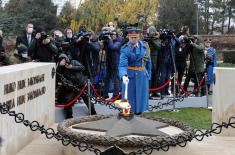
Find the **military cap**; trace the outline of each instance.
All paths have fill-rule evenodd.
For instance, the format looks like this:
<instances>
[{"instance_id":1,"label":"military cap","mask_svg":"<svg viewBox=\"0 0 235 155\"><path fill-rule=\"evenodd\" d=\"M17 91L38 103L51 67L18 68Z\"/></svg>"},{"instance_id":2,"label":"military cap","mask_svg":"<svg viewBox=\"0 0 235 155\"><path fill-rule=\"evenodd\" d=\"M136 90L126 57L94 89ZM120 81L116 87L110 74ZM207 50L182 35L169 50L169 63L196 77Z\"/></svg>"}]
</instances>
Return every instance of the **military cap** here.
<instances>
[{"instance_id":1,"label":"military cap","mask_svg":"<svg viewBox=\"0 0 235 155\"><path fill-rule=\"evenodd\" d=\"M141 31L141 29L136 29L132 28L134 29L129 29L127 30L128 36L132 37L136 37L139 36L139 35Z\"/></svg>"}]
</instances>

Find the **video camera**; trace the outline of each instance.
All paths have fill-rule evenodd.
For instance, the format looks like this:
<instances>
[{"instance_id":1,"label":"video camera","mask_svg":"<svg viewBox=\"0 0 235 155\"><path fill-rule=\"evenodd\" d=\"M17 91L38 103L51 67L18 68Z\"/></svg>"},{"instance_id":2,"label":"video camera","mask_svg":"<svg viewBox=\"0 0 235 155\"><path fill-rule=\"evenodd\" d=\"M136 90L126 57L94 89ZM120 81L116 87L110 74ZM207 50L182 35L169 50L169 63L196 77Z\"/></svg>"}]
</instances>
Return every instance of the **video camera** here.
<instances>
[{"instance_id":1,"label":"video camera","mask_svg":"<svg viewBox=\"0 0 235 155\"><path fill-rule=\"evenodd\" d=\"M49 37L51 36L45 33L47 32L43 31L39 34L41 34L41 39L43 40L48 38Z\"/></svg>"},{"instance_id":2,"label":"video camera","mask_svg":"<svg viewBox=\"0 0 235 155\"><path fill-rule=\"evenodd\" d=\"M74 38L77 39L80 37L83 37L81 39L84 41L89 41L89 37L91 34L92 33L88 32L84 29L80 30L79 32L75 33Z\"/></svg>"},{"instance_id":3,"label":"video camera","mask_svg":"<svg viewBox=\"0 0 235 155\"><path fill-rule=\"evenodd\" d=\"M162 40L160 41L167 42L168 42L174 35L173 31L168 29L160 29L160 37L158 37Z\"/></svg>"},{"instance_id":4,"label":"video camera","mask_svg":"<svg viewBox=\"0 0 235 155\"><path fill-rule=\"evenodd\" d=\"M109 40L109 36L112 34L109 30L105 29L101 32L101 33L99 37L99 40L104 40L105 41Z\"/></svg>"},{"instance_id":5,"label":"video camera","mask_svg":"<svg viewBox=\"0 0 235 155\"><path fill-rule=\"evenodd\" d=\"M63 42L55 42L56 47L60 50L64 52L69 51L70 47L70 43L68 42L67 42L61 41Z\"/></svg>"},{"instance_id":6,"label":"video camera","mask_svg":"<svg viewBox=\"0 0 235 155\"><path fill-rule=\"evenodd\" d=\"M192 43L190 42L195 42L195 37L191 36L189 37L184 37L183 39L183 43L188 44Z\"/></svg>"}]
</instances>

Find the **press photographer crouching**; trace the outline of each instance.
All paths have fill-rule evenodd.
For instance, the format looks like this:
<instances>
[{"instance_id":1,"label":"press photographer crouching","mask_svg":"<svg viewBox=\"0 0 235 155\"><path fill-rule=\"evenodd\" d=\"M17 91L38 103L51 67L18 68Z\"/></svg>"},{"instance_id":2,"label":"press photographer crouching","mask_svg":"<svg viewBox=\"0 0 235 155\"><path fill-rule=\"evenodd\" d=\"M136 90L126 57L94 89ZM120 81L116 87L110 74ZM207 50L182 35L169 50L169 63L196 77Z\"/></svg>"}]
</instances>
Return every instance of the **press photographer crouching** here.
<instances>
[{"instance_id":1,"label":"press photographer crouching","mask_svg":"<svg viewBox=\"0 0 235 155\"><path fill-rule=\"evenodd\" d=\"M36 30L36 34L35 38L31 43L28 50L29 51L29 55L32 59L33 61L46 62L54 62L54 58L57 53L58 49L57 48L53 42L50 36L46 34L46 33L44 29L45 28L39 27Z\"/></svg>"},{"instance_id":2,"label":"press photographer crouching","mask_svg":"<svg viewBox=\"0 0 235 155\"><path fill-rule=\"evenodd\" d=\"M68 80L72 82L74 86L76 86L80 89L82 89L85 85L87 82L87 78L88 77L84 76L83 72L85 69L83 65L77 61L75 60L69 60L69 59L65 54L61 54L58 59L57 62L57 67L56 72L60 74L56 78L56 93L57 103L60 104L65 104L69 102L75 98L78 93L78 91L73 87L66 85L60 76L61 75ZM69 106L64 109L66 119L74 117L73 116L72 107L73 105ZM88 100L88 96L84 95L86 94L81 94L83 95L81 96L84 102L87 106L89 108ZM91 113L92 115L96 115L96 111L94 107L94 104L91 103Z\"/></svg>"}]
</instances>

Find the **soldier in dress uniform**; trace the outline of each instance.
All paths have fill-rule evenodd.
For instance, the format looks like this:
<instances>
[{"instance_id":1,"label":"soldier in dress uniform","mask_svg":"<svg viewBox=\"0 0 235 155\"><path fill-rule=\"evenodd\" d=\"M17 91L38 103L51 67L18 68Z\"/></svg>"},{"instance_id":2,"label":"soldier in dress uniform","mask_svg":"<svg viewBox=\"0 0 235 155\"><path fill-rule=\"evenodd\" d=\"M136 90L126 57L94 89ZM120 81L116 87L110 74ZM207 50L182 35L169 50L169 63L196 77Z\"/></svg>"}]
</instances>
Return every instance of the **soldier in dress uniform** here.
<instances>
[{"instance_id":1,"label":"soldier in dress uniform","mask_svg":"<svg viewBox=\"0 0 235 155\"><path fill-rule=\"evenodd\" d=\"M140 39L140 30L138 29L130 29L126 32L128 32L129 42L124 45L121 50L120 60L119 67L119 75L122 79L123 83L122 88L122 94L124 94L125 90L125 84L128 84L128 100L131 106L131 110L134 114L138 115L147 110L149 101L148 102L149 94L149 81L151 78L151 62L149 48L147 43L138 39ZM124 95L121 97L124 98Z\"/></svg>"}]
</instances>

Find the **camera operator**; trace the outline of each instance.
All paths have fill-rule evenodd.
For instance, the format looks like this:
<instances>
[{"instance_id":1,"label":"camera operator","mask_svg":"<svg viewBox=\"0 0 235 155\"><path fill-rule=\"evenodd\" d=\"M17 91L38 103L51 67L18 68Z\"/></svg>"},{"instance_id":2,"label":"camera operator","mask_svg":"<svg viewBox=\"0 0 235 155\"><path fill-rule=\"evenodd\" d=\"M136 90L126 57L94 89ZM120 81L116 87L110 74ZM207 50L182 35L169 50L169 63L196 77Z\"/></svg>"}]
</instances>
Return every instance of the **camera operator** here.
<instances>
[{"instance_id":1,"label":"camera operator","mask_svg":"<svg viewBox=\"0 0 235 155\"><path fill-rule=\"evenodd\" d=\"M78 58L79 62L80 62L84 65L85 69L84 73L90 80L92 76L91 65L92 60L91 59L91 47L90 36L91 34L87 32L85 27L81 27L79 31L79 33L77 33L75 38L76 40L75 46L78 48L79 48L79 54Z\"/></svg>"},{"instance_id":2,"label":"camera operator","mask_svg":"<svg viewBox=\"0 0 235 155\"><path fill-rule=\"evenodd\" d=\"M157 75L159 66L158 61L158 55L161 48L161 40L159 38L159 34L154 26L150 26L147 30L147 36L143 39L148 43L150 50L150 54L152 66L152 74L150 84L150 88L154 88L158 87L158 78L159 76ZM158 96L157 92L153 92L151 95L151 97L156 97Z\"/></svg>"},{"instance_id":3,"label":"camera operator","mask_svg":"<svg viewBox=\"0 0 235 155\"><path fill-rule=\"evenodd\" d=\"M170 78L170 75L176 70L175 67L175 55L179 42L177 38L174 34L173 31L167 29L164 29L160 30L161 48L160 52L159 53L159 60L158 58L159 64L159 71L158 76L160 76L160 85L162 85L167 82ZM161 90L161 95L170 95L169 90L168 92L169 86L168 84L166 87Z\"/></svg>"},{"instance_id":4,"label":"camera operator","mask_svg":"<svg viewBox=\"0 0 235 155\"><path fill-rule=\"evenodd\" d=\"M57 62L57 67L56 72L57 72L63 75L67 80L71 81L74 85L78 86L78 88L82 89L85 85L87 82L87 77L82 74L84 73L82 73L85 69L83 65L77 61L75 60L69 60L69 59L65 54L61 54L58 59ZM67 103L68 102L72 100L78 93L78 91L73 88L63 84L63 81L62 81L60 76L57 76L56 83L56 94L57 102L61 104ZM73 116L72 107L73 105L70 106L65 108L64 110L66 118L66 119L74 117ZM88 99L88 95L87 97L84 93L82 96L82 98L84 102L87 106L89 109ZM96 115L96 110L95 112L94 104L91 103L91 113L92 115Z\"/></svg>"},{"instance_id":5,"label":"camera operator","mask_svg":"<svg viewBox=\"0 0 235 155\"><path fill-rule=\"evenodd\" d=\"M32 42L29 47L29 52L32 59L32 60L42 62L54 62L54 58L56 55L58 50L57 48L51 40L50 36L47 35L45 31L42 27L38 27L36 30L36 34L35 38Z\"/></svg>"},{"instance_id":6,"label":"camera operator","mask_svg":"<svg viewBox=\"0 0 235 155\"><path fill-rule=\"evenodd\" d=\"M185 38L189 38L190 37L189 30L188 26L182 26L180 31L177 35L177 36L179 39L180 45L178 49L177 49L175 54L176 64L176 68L178 75L178 80L181 85L182 81L186 68L186 61L190 52L191 46L190 48L190 44L187 44ZM178 88L177 91L178 93Z\"/></svg>"},{"instance_id":7,"label":"camera operator","mask_svg":"<svg viewBox=\"0 0 235 155\"><path fill-rule=\"evenodd\" d=\"M92 83L96 84L95 83L96 81L96 77L98 73L99 67L99 63L100 63L99 59L99 55L100 53L101 47L98 40L98 36L97 38L94 33L93 34L93 31L89 37L89 41L91 53L91 65Z\"/></svg>"},{"instance_id":8,"label":"camera operator","mask_svg":"<svg viewBox=\"0 0 235 155\"><path fill-rule=\"evenodd\" d=\"M121 41L122 42L121 38L119 38L116 30L112 30L114 31L111 31L110 35L108 35L107 47L106 56L106 60L107 74L105 78L105 82L104 95L105 98L108 98L108 96L111 80L113 83L113 96L112 98L116 97L118 95L120 88L120 84L118 72L118 68L120 57L120 50L122 45Z\"/></svg>"},{"instance_id":9,"label":"camera operator","mask_svg":"<svg viewBox=\"0 0 235 155\"><path fill-rule=\"evenodd\" d=\"M186 76L186 78L184 84L184 89L187 91L188 86L191 79L193 79L195 83L194 86L194 90L197 88L199 83L202 79L204 75L204 57L205 59L204 52L204 45L202 41L198 36L194 36L193 38L186 38L185 42L190 45L190 63L188 73ZM201 96L204 96L205 94L205 86L204 88L205 81L201 89ZM196 92L195 95L198 96L198 92Z\"/></svg>"}]
</instances>

